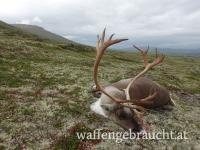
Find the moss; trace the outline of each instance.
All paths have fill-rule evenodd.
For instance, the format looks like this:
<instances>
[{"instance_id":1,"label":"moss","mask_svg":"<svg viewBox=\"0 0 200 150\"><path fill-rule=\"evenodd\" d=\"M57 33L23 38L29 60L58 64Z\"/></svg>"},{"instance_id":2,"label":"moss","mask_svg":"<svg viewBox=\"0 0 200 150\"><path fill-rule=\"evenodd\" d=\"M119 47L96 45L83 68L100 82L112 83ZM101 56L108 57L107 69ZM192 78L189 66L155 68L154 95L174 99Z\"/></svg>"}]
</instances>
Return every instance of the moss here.
<instances>
[{"instance_id":1,"label":"moss","mask_svg":"<svg viewBox=\"0 0 200 150\"><path fill-rule=\"evenodd\" d=\"M69 103L67 106L63 106L61 110L58 112L63 113L65 113L70 114L74 116L75 115L83 115L86 111L87 109L88 111L88 108L84 108L82 104L78 103L73 103L69 105Z\"/></svg>"},{"instance_id":2,"label":"moss","mask_svg":"<svg viewBox=\"0 0 200 150\"><path fill-rule=\"evenodd\" d=\"M188 91L189 91L193 94L200 94L200 87L198 87L196 88L188 89Z\"/></svg>"},{"instance_id":3,"label":"moss","mask_svg":"<svg viewBox=\"0 0 200 150\"><path fill-rule=\"evenodd\" d=\"M23 115L28 115L32 116L35 111L34 109L29 107L30 106L24 106L19 109L20 112L19 113Z\"/></svg>"}]
</instances>

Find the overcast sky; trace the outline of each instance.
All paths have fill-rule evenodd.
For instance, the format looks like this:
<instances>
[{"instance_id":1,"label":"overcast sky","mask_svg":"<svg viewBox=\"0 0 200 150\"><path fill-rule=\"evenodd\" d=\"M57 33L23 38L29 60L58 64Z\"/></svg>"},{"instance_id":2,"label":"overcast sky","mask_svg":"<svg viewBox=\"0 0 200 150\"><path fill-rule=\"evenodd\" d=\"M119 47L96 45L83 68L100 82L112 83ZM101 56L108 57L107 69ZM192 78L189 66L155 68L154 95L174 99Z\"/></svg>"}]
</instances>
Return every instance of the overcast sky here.
<instances>
[{"instance_id":1,"label":"overcast sky","mask_svg":"<svg viewBox=\"0 0 200 150\"><path fill-rule=\"evenodd\" d=\"M107 33L109 34L113 32L116 33L116 37L128 37L130 40L124 44L131 46L132 43L139 45L149 45L154 47L177 48L200 48L200 0L0 0L0 20L10 23L15 23L32 24L41 26L48 30L73 40L92 45L95 45L96 36L106 25L107 29Z\"/></svg>"}]
</instances>

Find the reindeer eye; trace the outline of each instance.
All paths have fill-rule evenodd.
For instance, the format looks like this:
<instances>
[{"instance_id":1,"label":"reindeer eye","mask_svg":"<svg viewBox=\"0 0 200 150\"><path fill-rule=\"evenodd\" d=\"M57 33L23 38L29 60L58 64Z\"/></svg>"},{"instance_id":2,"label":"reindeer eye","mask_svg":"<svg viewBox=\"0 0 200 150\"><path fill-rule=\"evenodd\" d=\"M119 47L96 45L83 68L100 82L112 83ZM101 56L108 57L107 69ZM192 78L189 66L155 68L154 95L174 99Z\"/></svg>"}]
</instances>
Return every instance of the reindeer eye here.
<instances>
[{"instance_id":1,"label":"reindeer eye","mask_svg":"<svg viewBox=\"0 0 200 150\"><path fill-rule=\"evenodd\" d=\"M97 95L100 97L101 96L101 92L97 92Z\"/></svg>"},{"instance_id":2,"label":"reindeer eye","mask_svg":"<svg viewBox=\"0 0 200 150\"><path fill-rule=\"evenodd\" d=\"M101 92L99 91L92 91L93 96L97 98L100 98L101 96Z\"/></svg>"},{"instance_id":3,"label":"reindeer eye","mask_svg":"<svg viewBox=\"0 0 200 150\"><path fill-rule=\"evenodd\" d=\"M108 111L109 111L109 108L108 107L104 107L105 110Z\"/></svg>"}]
</instances>

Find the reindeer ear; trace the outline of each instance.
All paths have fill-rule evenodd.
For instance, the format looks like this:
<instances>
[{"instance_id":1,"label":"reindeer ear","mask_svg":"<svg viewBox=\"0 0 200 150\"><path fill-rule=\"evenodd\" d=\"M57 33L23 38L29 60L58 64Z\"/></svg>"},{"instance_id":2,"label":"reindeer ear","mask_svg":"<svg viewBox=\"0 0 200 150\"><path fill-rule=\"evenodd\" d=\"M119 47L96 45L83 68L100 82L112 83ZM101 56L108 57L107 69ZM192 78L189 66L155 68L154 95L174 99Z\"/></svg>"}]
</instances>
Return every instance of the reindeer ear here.
<instances>
[{"instance_id":1,"label":"reindeer ear","mask_svg":"<svg viewBox=\"0 0 200 150\"><path fill-rule=\"evenodd\" d=\"M117 105L113 104L101 104L101 107L105 110L111 112L115 111L117 107Z\"/></svg>"}]
</instances>

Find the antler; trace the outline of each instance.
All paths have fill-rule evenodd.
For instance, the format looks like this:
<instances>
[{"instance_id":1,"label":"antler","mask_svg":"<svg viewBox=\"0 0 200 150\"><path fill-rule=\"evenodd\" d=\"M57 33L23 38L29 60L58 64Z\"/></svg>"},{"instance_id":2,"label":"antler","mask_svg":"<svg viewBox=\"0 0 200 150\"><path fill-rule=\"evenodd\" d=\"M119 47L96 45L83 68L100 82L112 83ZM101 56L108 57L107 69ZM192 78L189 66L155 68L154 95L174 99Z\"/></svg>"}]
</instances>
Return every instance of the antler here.
<instances>
[{"instance_id":1,"label":"antler","mask_svg":"<svg viewBox=\"0 0 200 150\"><path fill-rule=\"evenodd\" d=\"M114 34L111 35L108 40L104 41L105 39L105 33L106 29L104 29L101 35L101 37L97 36L96 51L97 49L96 56L96 57L94 65L94 72L93 76L94 80L97 90L99 90L111 99L117 103L123 106L128 107L132 109L137 109L143 111L145 111L146 110L142 107L143 105L152 103L152 101L147 101L153 99L156 95L158 93L152 93L154 94L150 95L143 99L139 100L132 100L130 99L130 95L129 93L130 87L133 83L133 82L152 68L156 65L162 62L164 58L164 55L161 56L156 58L155 59L152 63L148 63L147 55L149 47L145 51L139 48L134 45L135 48L141 52L143 57L145 68L145 69L133 78L125 90L126 98L128 100L122 100L112 96L106 92L104 90L100 85L97 78L98 71L98 67L105 51L108 47L117 43L119 43L129 39L118 39L112 40L112 36L113 38Z\"/></svg>"},{"instance_id":2,"label":"antler","mask_svg":"<svg viewBox=\"0 0 200 150\"><path fill-rule=\"evenodd\" d=\"M96 59L94 65L94 72L93 76L95 84L97 89L99 90L114 101L118 103L120 103L118 102L122 100L116 98L112 96L106 92L104 90L100 85L97 78L98 71L98 67L102 57L105 51L108 47L117 43L119 43L123 41L128 40L129 39L118 39L112 40L112 38L114 35L113 33L106 42L105 40L104 42L105 38L105 34L106 28L105 28L102 33L101 37L100 38L98 34L97 36L97 40L96 47L97 52L96 53Z\"/></svg>"},{"instance_id":3,"label":"antler","mask_svg":"<svg viewBox=\"0 0 200 150\"><path fill-rule=\"evenodd\" d=\"M126 101L124 100L119 99L115 97L114 97L106 92L100 85L97 78L98 71L98 67L102 57L104 53L108 47L114 44L119 43L123 41L127 40L129 39L118 39L112 40L112 38L114 35L113 33L106 42L105 40L104 42L105 38L105 30L107 29L104 29L101 35L101 37L100 38L98 34L97 38L96 49L97 50L96 55L96 59L94 65L94 72L93 76L94 80L97 90L99 90L115 102L119 104L120 105L131 108L132 109L137 109L143 111L145 111L143 107L135 105L129 104L124 103L124 104L120 102Z\"/></svg>"},{"instance_id":4,"label":"antler","mask_svg":"<svg viewBox=\"0 0 200 150\"><path fill-rule=\"evenodd\" d=\"M141 52L142 55L144 60L145 68L145 69L134 77L130 82L125 90L125 92L127 100L126 102L129 103L131 102L136 103L136 102L133 101L135 100L131 100L129 92L131 86L134 82L137 79L143 75L150 70L150 69L159 64L163 61L165 56L164 55L158 56L157 55L157 48L156 51L156 57L152 63L148 63L147 55L149 47L149 45L147 49L148 50L143 50L134 45L132 46L134 47ZM145 101L152 99L156 96L157 93L153 93L155 94L149 96L144 99L146 100L137 103L138 104L142 105L142 103L143 105Z\"/></svg>"}]
</instances>

